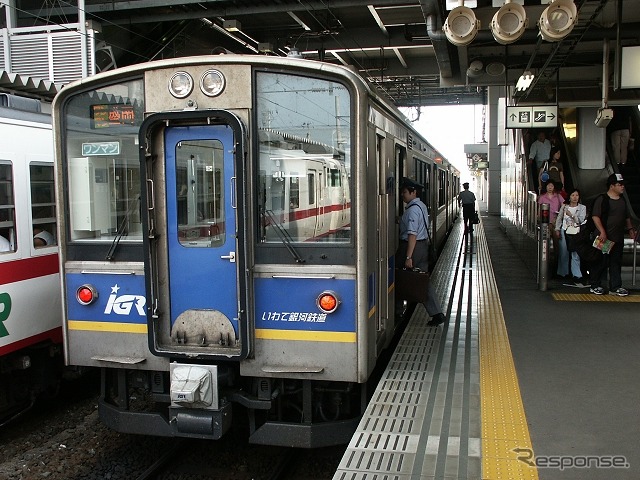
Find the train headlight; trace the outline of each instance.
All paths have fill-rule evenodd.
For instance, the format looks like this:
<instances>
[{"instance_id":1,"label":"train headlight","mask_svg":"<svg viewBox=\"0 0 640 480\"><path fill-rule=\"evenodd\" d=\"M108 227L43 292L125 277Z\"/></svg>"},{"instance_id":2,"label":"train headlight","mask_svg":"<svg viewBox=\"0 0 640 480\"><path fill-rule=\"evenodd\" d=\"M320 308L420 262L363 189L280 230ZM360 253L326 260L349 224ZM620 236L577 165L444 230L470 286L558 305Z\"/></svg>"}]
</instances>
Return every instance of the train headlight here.
<instances>
[{"instance_id":1,"label":"train headlight","mask_svg":"<svg viewBox=\"0 0 640 480\"><path fill-rule=\"evenodd\" d=\"M96 289L91 285L82 285L77 289L76 294L76 298L79 303L83 305L88 305L94 302L98 297L98 293Z\"/></svg>"},{"instance_id":2,"label":"train headlight","mask_svg":"<svg viewBox=\"0 0 640 480\"><path fill-rule=\"evenodd\" d=\"M200 80L200 87L202 92L209 97L213 97L218 95L224 90L225 86L225 77L220 71L216 70L207 70L202 76Z\"/></svg>"},{"instance_id":3,"label":"train headlight","mask_svg":"<svg viewBox=\"0 0 640 480\"><path fill-rule=\"evenodd\" d=\"M186 72L181 71L173 74L169 81L168 87L170 92L174 97L179 98L183 98L189 95L193 88L193 78Z\"/></svg>"},{"instance_id":4,"label":"train headlight","mask_svg":"<svg viewBox=\"0 0 640 480\"><path fill-rule=\"evenodd\" d=\"M317 301L317 305L320 310L324 313L333 313L339 306L340 302L336 293L332 291L324 291L318 296Z\"/></svg>"}]
</instances>

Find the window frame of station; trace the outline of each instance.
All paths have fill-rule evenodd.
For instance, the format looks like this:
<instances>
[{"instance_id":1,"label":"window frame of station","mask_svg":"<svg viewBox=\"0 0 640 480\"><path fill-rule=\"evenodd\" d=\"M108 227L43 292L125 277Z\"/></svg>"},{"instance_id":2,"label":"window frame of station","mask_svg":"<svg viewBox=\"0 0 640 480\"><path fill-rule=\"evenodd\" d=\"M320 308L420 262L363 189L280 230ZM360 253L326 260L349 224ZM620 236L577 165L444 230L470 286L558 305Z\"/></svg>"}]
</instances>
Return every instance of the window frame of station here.
<instances>
[{"instance_id":1,"label":"window frame of station","mask_svg":"<svg viewBox=\"0 0 640 480\"><path fill-rule=\"evenodd\" d=\"M344 85L350 96L350 150L351 174L347 179L350 191L350 199L351 203L350 216L351 233L349 242L317 242L313 243L295 242L290 243L306 265L356 265L356 226L354 221L356 208L353 193L355 193L354 179L356 175L356 156L359 149L357 145L357 132L355 123L357 104L359 96L354 86L343 78L291 69L284 67L277 68L255 67L252 72L252 109L254 113L251 128L255 134L252 143L254 153L251 167L257 180L260 166L259 162L260 140L258 134L258 109L257 78L260 73L283 74L328 81ZM254 227L253 241L255 250L255 264L294 264L298 263L287 247L283 242L263 243L259 241L260 221L258 199L259 182L255 180L253 193ZM371 100L368 95L367 105Z\"/></svg>"},{"instance_id":2,"label":"window frame of station","mask_svg":"<svg viewBox=\"0 0 640 480\"><path fill-rule=\"evenodd\" d=\"M58 112L58 122L60 126L60 149L64 160L60 166L61 173L57 176L62 180L63 209L59 204L57 208L59 217L64 214L65 236L65 260L70 261L105 261L107 254L111 247L113 242L81 241L71 240L69 168L70 162L67 151L68 135L67 113L70 102L77 97L99 89L113 86L119 84L141 80L143 88L142 98L144 101L144 72L133 75L111 78L109 82L93 83L85 88L76 90L65 97ZM140 240L118 243L116 261L127 262L127 261L144 262L144 251L143 246L144 232ZM145 168L143 160L145 152L141 151L138 158L141 174L140 194L142 197L145 186L142 181L144 177L141 171ZM56 239L58 244L60 245L60 239ZM143 112L146 106L142 105Z\"/></svg>"}]
</instances>

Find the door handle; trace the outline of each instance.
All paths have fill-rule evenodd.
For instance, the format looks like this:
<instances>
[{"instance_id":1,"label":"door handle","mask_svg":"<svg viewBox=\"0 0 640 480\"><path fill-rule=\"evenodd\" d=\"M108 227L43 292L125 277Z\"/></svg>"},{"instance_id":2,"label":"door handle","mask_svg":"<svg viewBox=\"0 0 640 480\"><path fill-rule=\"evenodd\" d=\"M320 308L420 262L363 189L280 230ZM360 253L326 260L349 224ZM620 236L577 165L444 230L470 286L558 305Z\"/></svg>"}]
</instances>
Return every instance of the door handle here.
<instances>
[{"instance_id":1,"label":"door handle","mask_svg":"<svg viewBox=\"0 0 640 480\"><path fill-rule=\"evenodd\" d=\"M228 254L230 255L223 255L219 258L223 259L227 259L231 262L229 263L235 263L235 251L234 253L233 251Z\"/></svg>"}]
</instances>

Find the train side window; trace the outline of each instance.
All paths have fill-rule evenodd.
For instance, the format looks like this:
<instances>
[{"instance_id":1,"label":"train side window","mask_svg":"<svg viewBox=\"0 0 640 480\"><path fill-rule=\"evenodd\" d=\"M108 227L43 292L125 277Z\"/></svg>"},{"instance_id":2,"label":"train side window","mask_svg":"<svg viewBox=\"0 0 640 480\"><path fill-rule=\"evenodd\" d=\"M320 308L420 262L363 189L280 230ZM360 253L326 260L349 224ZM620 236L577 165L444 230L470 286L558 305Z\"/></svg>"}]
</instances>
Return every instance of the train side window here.
<instances>
[{"instance_id":1,"label":"train side window","mask_svg":"<svg viewBox=\"0 0 640 480\"><path fill-rule=\"evenodd\" d=\"M39 248L58 245L55 236L57 229L54 178L54 167L50 164L31 163L29 168L30 176L31 205L32 215L33 241L35 247Z\"/></svg>"},{"instance_id":2,"label":"train side window","mask_svg":"<svg viewBox=\"0 0 640 480\"><path fill-rule=\"evenodd\" d=\"M15 251L15 246L16 242L15 235L15 208L14 197L13 174L12 164L9 162L0 161L0 252L10 252Z\"/></svg>"}]
</instances>

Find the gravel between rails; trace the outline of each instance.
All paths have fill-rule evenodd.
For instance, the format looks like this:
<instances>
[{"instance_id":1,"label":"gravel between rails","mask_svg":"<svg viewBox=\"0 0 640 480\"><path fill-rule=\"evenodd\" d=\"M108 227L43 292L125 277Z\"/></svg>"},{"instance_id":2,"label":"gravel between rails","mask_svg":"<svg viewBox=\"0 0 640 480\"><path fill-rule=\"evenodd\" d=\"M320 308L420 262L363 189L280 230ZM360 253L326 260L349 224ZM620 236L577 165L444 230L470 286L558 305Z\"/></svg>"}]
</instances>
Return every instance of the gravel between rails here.
<instances>
[{"instance_id":1,"label":"gravel between rails","mask_svg":"<svg viewBox=\"0 0 640 480\"><path fill-rule=\"evenodd\" d=\"M58 397L39 401L33 409L18 420L0 430L0 480L134 480L159 458L162 452L169 448L175 440L170 438L122 434L109 429L99 421L97 409L99 379L97 375L91 375L86 378L65 383ZM157 476L158 480L256 480L267 477L278 457L279 447L267 447L247 444L243 433L232 431L220 441L187 440L188 444L168 465L168 471ZM340 446L313 450L300 450L294 469L287 477L299 480L330 480L338 465L346 446Z\"/></svg>"}]
</instances>

